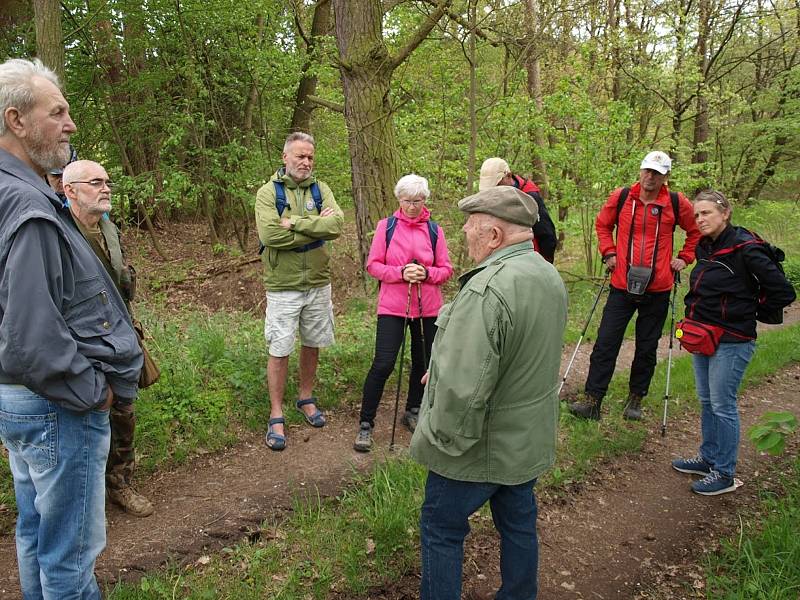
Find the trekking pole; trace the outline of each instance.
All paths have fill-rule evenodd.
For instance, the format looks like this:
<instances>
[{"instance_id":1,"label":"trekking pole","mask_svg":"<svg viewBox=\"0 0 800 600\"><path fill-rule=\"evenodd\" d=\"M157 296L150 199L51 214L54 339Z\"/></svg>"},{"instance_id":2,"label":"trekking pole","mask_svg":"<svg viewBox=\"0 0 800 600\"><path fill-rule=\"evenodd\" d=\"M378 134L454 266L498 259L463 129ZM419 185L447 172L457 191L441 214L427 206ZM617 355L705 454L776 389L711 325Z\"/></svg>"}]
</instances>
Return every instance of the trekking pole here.
<instances>
[{"instance_id":1,"label":"trekking pole","mask_svg":"<svg viewBox=\"0 0 800 600\"><path fill-rule=\"evenodd\" d=\"M420 281L417 286L418 311L420 326L420 331L422 343L423 355L423 363L427 372L428 361L426 341L424 329L422 296L422 282ZM415 264L420 264L415 258L412 262Z\"/></svg>"},{"instance_id":2,"label":"trekking pole","mask_svg":"<svg viewBox=\"0 0 800 600\"><path fill-rule=\"evenodd\" d=\"M668 406L670 391L670 382L674 333L675 311L675 302L678 284L680 283L680 276L678 271L674 271L674 282L671 306L671 315L670 332L666 381L666 386L664 398L663 417L662 421L661 434L665 438L666 429Z\"/></svg>"},{"instance_id":3,"label":"trekking pole","mask_svg":"<svg viewBox=\"0 0 800 600\"><path fill-rule=\"evenodd\" d=\"M405 349L406 329L409 318L412 290L412 283L408 282L408 287L407 302L405 310L405 315L403 323L402 338L399 360L398 373L394 411L393 423L391 435L391 439L389 448L390 452L394 451L396 423L398 411L400 392L402 384L402 379L404 356Z\"/></svg>"},{"instance_id":4,"label":"trekking pole","mask_svg":"<svg viewBox=\"0 0 800 600\"><path fill-rule=\"evenodd\" d=\"M558 393L560 395L575 359L580 346L585 335L592 318L609 277L609 272L607 269L599 291L595 298L589 315L584 326L570 360L563 376Z\"/></svg>"}]
</instances>

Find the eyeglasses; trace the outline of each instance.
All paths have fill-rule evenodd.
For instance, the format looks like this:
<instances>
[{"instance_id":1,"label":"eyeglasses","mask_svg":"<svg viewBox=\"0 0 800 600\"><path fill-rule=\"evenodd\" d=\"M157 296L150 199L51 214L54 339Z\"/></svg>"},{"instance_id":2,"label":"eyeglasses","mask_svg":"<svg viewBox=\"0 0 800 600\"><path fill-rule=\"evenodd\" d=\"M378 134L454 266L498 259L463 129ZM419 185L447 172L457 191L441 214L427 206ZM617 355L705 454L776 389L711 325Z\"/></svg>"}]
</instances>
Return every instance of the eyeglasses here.
<instances>
[{"instance_id":1,"label":"eyeglasses","mask_svg":"<svg viewBox=\"0 0 800 600\"><path fill-rule=\"evenodd\" d=\"M400 202L408 205L419 206L425 203L426 201L425 199L412 201L410 200L405 199L401 199Z\"/></svg>"},{"instance_id":2,"label":"eyeglasses","mask_svg":"<svg viewBox=\"0 0 800 600\"><path fill-rule=\"evenodd\" d=\"M79 183L87 184L96 189L102 189L105 185L110 189L114 188L116 183L110 180L96 178L91 180L85 181L74 181L69 183L68 185Z\"/></svg>"}]
</instances>

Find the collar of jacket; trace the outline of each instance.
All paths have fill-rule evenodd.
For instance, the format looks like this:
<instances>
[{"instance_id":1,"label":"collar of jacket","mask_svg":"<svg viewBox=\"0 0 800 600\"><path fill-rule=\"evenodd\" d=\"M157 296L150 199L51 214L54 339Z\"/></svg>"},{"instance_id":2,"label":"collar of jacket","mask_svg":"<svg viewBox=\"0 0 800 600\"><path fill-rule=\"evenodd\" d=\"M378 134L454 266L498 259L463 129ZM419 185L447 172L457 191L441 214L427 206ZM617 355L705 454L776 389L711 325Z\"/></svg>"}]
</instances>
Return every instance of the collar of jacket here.
<instances>
[{"instance_id":1,"label":"collar of jacket","mask_svg":"<svg viewBox=\"0 0 800 600\"><path fill-rule=\"evenodd\" d=\"M285 171L285 167L283 167L275 173L275 178L283 182L285 186L291 189L300 188L307 188L317 181L313 173L307 178L299 182L297 182L288 175Z\"/></svg>"},{"instance_id":2,"label":"collar of jacket","mask_svg":"<svg viewBox=\"0 0 800 600\"><path fill-rule=\"evenodd\" d=\"M430 212L424 205L420 213L417 217L412 218L408 216L399 208L393 213L395 217L399 220L409 224L423 223L430 220Z\"/></svg>"},{"instance_id":3,"label":"collar of jacket","mask_svg":"<svg viewBox=\"0 0 800 600\"><path fill-rule=\"evenodd\" d=\"M491 254L475 267L463 274L459 278L460 288L463 288L470 279L488 267L494 264L510 257L527 253L534 251L530 240L511 245L498 250Z\"/></svg>"},{"instance_id":4,"label":"collar of jacket","mask_svg":"<svg viewBox=\"0 0 800 600\"><path fill-rule=\"evenodd\" d=\"M710 254L712 254L716 251L734 244L738 235L737 227L735 227L729 222L719 235L716 240L714 240L708 236L703 236L700 241L706 251Z\"/></svg>"},{"instance_id":5,"label":"collar of jacket","mask_svg":"<svg viewBox=\"0 0 800 600\"><path fill-rule=\"evenodd\" d=\"M18 158L4 149L0 148L0 169L17 178L29 184L46 195L55 208L63 208L62 202L42 177L39 177L31 167L23 162Z\"/></svg>"}]
</instances>

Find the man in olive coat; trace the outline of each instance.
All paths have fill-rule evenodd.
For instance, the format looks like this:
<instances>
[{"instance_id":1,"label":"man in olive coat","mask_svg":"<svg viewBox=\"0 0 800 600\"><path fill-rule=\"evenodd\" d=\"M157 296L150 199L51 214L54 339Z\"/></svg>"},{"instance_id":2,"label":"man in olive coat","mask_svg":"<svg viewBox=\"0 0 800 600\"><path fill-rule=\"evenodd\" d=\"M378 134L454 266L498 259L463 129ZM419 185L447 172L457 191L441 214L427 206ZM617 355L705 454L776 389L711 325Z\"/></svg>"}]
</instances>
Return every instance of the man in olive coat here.
<instances>
[{"instance_id":1,"label":"man in olive coat","mask_svg":"<svg viewBox=\"0 0 800 600\"><path fill-rule=\"evenodd\" d=\"M538 554L534 485L538 477L554 463L558 414L557 391L562 340L567 315L567 293L557 270L531 247L532 227L537 217L537 205L530 196L511 186L497 186L461 200L458 207L469 215L464 227L469 256L478 265L460 277L461 288L452 302L441 308L419 423L411 442L411 455L429 469L424 503L421 512L422 600L458 600L461 595L463 540L469 530L468 517L488 501L501 539L501 584L497 600L531 600L536 597Z\"/></svg>"}]
</instances>

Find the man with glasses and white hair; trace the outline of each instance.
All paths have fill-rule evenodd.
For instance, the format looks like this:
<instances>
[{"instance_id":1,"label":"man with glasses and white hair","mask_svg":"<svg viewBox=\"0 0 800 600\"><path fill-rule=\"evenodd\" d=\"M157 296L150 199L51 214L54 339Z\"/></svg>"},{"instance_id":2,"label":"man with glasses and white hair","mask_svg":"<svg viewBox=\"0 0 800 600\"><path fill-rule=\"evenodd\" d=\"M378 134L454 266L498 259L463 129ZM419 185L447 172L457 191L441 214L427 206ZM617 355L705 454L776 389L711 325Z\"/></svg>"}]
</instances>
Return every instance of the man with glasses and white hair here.
<instances>
[{"instance_id":1,"label":"man with glasses and white hair","mask_svg":"<svg viewBox=\"0 0 800 600\"><path fill-rule=\"evenodd\" d=\"M67 164L70 137L76 130L55 74L37 61L13 59L0 64L0 437L8 450L18 509L16 540L22 596L27 599L54 598L61 600L101 598L94 574L95 559L105 546L104 473L109 447L109 408L113 399L134 399L143 358L122 297L57 196L44 180L45 173Z\"/></svg>"},{"instance_id":2,"label":"man with glasses and white hair","mask_svg":"<svg viewBox=\"0 0 800 600\"><path fill-rule=\"evenodd\" d=\"M132 318L131 304L135 290L135 272L127 263L117 227L107 216L111 209L111 193L113 184L102 165L90 160L80 160L68 164L63 171L63 181L64 193L76 224L113 280ZM153 513L153 505L148 499L133 488L132 481L135 464L134 438L135 432L135 422L134 403L115 398L110 410L111 444L106 471L106 493L109 499L130 514L139 517L146 517Z\"/></svg>"},{"instance_id":3,"label":"man with glasses and white hair","mask_svg":"<svg viewBox=\"0 0 800 600\"><path fill-rule=\"evenodd\" d=\"M283 415L283 400L288 372L288 359L294 347L298 327L300 332L299 396L294 405L308 424L314 427L323 427L326 421L313 394L320 349L334 344L333 308L331 294L329 255L326 242L338 238L342 231L343 215L329 187L313 175L315 139L305 132L290 133L285 142L282 156L284 164L256 194L255 214L265 272L267 304L265 323L265 336L269 349L267 377L271 408L265 444L272 450L281 451L286 447L285 422Z\"/></svg>"}]
</instances>

